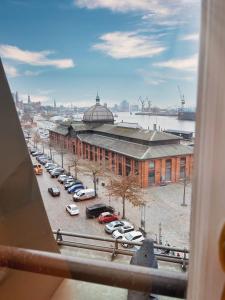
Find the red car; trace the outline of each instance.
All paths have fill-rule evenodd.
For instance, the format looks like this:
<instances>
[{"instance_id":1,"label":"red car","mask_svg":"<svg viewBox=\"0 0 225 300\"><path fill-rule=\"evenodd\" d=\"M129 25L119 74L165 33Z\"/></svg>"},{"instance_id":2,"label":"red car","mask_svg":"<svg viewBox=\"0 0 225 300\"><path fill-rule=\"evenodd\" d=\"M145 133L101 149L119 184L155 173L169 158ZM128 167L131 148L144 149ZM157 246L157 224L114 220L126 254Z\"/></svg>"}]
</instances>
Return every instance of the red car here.
<instances>
[{"instance_id":1,"label":"red car","mask_svg":"<svg viewBox=\"0 0 225 300\"><path fill-rule=\"evenodd\" d=\"M104 212L100 214L98 219L99 221L99 223L108 223L119 219L120 218L116 215L112 213L108 212Z\"/></svg>"}]
</instances>

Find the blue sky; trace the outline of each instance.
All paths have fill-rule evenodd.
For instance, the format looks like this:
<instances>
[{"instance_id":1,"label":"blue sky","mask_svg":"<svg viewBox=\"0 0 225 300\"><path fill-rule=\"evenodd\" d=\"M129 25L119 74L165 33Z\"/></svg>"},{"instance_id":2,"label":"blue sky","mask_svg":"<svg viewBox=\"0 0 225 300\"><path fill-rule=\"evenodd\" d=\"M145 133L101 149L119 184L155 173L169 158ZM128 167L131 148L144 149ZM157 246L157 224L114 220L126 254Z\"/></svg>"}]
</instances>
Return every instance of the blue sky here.
<instances>
[{"instance_id":1,"label":"blue sky","mask_svg":"<svg viewBox=\"0 0 225 300\"><path fill-rule=\"evenodd\" d=\"M71 104L81 106L93 104L98 90L102 102L106 102L110 106L125 99L136 105L140 96L151 98L152 104L166 107L179 105L179 97L177 86L181 87L186 99L186 106L194 106L196 101L196 86L199 24L200 14L199 1L195 0L66 0L48 0L44 1L28 0L2 0L0 14L0 53L9 81L12 91L18 91L21 98L25 100L28 92L34 101L43 100L46 104L53 103L53 98L59 104Z\"/></svg>"}]
</instances>

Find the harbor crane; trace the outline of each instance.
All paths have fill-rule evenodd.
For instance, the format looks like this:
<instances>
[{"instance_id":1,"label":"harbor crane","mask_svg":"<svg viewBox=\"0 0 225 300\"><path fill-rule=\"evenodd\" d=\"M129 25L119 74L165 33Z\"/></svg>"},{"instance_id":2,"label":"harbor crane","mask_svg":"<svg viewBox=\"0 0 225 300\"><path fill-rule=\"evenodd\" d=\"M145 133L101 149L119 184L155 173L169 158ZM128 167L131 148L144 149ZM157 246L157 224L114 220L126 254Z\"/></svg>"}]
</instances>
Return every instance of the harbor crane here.
<instances>
[{"instance_id":1,"label":"harbor crane","mask_svg":"<svg viewBox=\"0 0 225 300\"><path fill-rule=\"evenodd\" d=\"M184 94L182 94L181 90L179 85L177 86L180 98L181 104L181 112L185 111L184 110L185 101Z\"/></svg>"},{"instance_id":2,"label":"harbor crane","mask_svg":"<svg viewBox=\"0 0 225 300\"><path fill-rule=\"evenodd\" d=\"M141 111L144 112L145 101L140 95L139 99L138 99L141 104Z\"/></svg>"}]
</instances>

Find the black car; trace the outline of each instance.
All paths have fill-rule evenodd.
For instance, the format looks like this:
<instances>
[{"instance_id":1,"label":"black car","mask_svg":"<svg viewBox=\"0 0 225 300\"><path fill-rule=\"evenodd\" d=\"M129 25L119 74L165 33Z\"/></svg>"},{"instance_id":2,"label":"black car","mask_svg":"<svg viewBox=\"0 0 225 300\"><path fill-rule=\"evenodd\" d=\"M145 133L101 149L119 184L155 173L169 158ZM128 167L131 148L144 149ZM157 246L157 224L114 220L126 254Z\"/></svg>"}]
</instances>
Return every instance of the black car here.
<instances>
[{"instance_id":1,"label":"black car","mask_svg":"<svg viewBox=\"0 0 225 300\"><path fill-rule=\"evenodd\" d=\"M52 188L48 188L48 191L53 197L61 195L60 194L60 190L56 187L50 187Z\"/></svg>"},{"instance_id":2,"label":"black car","mask_svg":"<svg viewBox=\"0 0 225 300\"><path fill-rule=\"evenodd\" d=\"M51 176L52 178L56 178L60 175L64 173L65 170L63 168L57 167L59 168L56 168L50 171Z\"/></svg>"},{"instance_id":3,"label":"black car","mask_svg":"<svg viewBox=\"0 0 225 300\"><path fill-rule=\"evenodd\" d=\"M91 206L87 207L86 208L86 214L87 218L93 218L98 217L101 213L106 212L114 213L114 208L110 206L106 206L108 205L102 203L98 204L95 204Z\"/></svg>"}]
</instances>

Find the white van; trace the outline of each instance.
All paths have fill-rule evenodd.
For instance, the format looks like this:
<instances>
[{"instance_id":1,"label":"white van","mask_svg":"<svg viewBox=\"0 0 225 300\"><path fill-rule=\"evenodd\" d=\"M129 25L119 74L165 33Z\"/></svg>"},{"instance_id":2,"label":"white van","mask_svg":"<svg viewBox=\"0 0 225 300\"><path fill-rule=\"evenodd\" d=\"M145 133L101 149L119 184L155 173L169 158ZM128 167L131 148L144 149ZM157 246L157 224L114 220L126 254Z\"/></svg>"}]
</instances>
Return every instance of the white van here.
<instances>
[{"instance_id":1,"label":"white van","mask_svg":"<svg viewBox=\"0 0 225 300\"><path fill-rule=\"evenodd\" d=\"M76 192L73 196L74 201L79 202L77 201L84 200L90 199L95 197L95 193L94 189L81 189L83 190L79 190L77 193Z\"/></svg>"}]
</instances>

